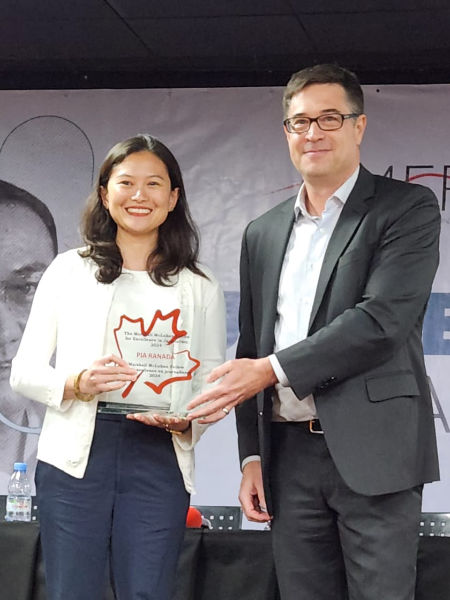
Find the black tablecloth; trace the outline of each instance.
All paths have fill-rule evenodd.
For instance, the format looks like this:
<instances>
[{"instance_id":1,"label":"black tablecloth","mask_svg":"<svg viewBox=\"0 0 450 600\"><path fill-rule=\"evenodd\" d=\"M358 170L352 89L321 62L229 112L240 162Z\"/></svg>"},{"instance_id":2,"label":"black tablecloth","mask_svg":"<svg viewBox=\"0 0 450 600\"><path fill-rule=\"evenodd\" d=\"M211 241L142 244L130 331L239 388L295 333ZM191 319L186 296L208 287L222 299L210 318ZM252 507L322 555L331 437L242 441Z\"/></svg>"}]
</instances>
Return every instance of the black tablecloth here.
<instances>
[{"instance_id":1,"label":"black tablecloth","mask_svg":"<svg viewBox=\"0 0 450 600\"><path fill-rule=\"evenodd\" d=\"M271 557L270 532L262 531L212 531L187 529L177 575L175 600L231 600L235 598L242 600L278 600L275 576ZM39 525L35 523L0 523L0 597L9 600L46 600L42 563L39 545ZM419 549L416 600L450 600L450 538L424 537L420 539ZM113 600L112 592L106 589L104 600Z\"/></svg>"}]
</instances>

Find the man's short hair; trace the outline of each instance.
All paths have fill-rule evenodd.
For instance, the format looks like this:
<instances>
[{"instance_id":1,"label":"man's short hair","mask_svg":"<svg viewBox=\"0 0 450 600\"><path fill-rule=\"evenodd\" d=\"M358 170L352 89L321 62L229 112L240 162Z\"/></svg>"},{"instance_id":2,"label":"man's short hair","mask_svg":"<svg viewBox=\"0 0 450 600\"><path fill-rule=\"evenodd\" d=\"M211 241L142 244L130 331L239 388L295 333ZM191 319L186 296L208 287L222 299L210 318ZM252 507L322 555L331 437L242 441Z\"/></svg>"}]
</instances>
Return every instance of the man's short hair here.
<instances>
[{"instance_id":1,"label":"man's short hair","mask_svg":"<svg viewBox=\"0 0 450 600\"><path fill-rule=\"evenodd\" d=\"M54 253L56 255L58 250L56 226L52 215L47 206L36 197L27 191L8 182L0 180L0 203L5 203L9 202L18 204L26 207L36 213L43 223L47 230L51 239Z\"/></svg>"},{"instance_id":2,"label":"man's short hair","mask_svg":"<svg viewBox=\"0 0 450 600\"><path fill-rule=\"evenodd\" d=\"M364 113L364 100L362 88L355 74L348 70L335 64L321 64L303 69L293 74L290 79L285 89L283 97L283 107L284 117L288 116L289 107L293 96L312 84L339 84L344 88L352 111L359 114Z\"/></svg>"}]
</instances>

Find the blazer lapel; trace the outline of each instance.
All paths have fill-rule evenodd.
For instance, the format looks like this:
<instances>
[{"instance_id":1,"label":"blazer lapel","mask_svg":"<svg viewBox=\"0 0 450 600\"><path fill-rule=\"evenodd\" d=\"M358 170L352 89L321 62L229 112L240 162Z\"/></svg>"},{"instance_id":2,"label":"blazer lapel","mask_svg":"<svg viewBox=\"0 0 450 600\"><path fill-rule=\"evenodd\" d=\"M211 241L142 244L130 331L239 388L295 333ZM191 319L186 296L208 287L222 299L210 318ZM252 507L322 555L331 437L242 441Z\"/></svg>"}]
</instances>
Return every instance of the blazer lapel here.
<instances>
[{"instance_id":1,"label":"blazer lapel","mask_svg":"<svg viewBox=\"0 0 450 600\"><path fill-rule=\"evenodd\" d=\"M290 236L294 219L295 196L282 204L280 210L271 215L270 224L263 233L267 237L264 245L267 250L264 262L264 272L262 278L262 296L264 300L264 307L262 319L261 352L263 356L273 353L274 341L274 326L277 316L277 308L279 281L286 249Z\"/></svg>"},{"instance_id":2,"label":"blazer lapel","mask_svg":"<svg viewBox=\"0 0 450 600\"><path fill-rule=\"evenodd\" d=\"M105 351L103 347L106 330L108 316L116 285L116 281L109 284L103 284L92 278L86 284L85 290L88 301L85 312L87 329L89 331L91 344L90 349L96 357L100 355Z\"/></svg>"},{"instance_id":3,"label":"blazer lapel","mask_svg":"<svg viewBox=\"0 0 450 600\"><path fill-rule=\"evenodd\" d=\"M310 318L309 328L313 323L322 300L329 281L338 260L347 246L362 219L367 211L367 199L374 195L375 188L373 175L363 167L361 166L359 175L355 185L346 202L329 242L325 255L320 274Z\"/></svg>"}]
</instances>

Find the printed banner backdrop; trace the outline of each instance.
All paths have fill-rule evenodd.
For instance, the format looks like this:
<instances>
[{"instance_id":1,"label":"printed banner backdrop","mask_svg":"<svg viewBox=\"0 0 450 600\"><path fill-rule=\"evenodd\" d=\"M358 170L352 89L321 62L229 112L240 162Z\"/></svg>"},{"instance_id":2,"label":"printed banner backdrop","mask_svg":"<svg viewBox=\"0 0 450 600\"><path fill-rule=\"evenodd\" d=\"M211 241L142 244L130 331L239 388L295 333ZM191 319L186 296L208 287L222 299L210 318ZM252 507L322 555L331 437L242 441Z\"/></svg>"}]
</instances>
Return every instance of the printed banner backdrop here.
<instances>
[{"instance_id":1,"label":"printed banner backdrop","mask_svg":"<svg viewBox=\"0 0 450 600\"><path fill-rule=\"evenodd\" d=\"M220 280L226 295L228 316L228 356L233 357L237 341L238 267L241 235L247 222L298 191L300 178L290 162L281 124L281 88L228 88L223 89L35 91L0 91L0 191L2 180L25 190L46 204L55 219L60 251L79 245L78 224L84 201L90 190L94 174L112 144L139 132L148 132L164 141L178 158L184 175L189 203L202 235L202 261L210 266ZM433 396L441 466L442 481L425 487L424 511L450 512L450 398L449 394L450 352L450 159L449 147L450 125L447 114L450 85L428 86L365 86L368 126L362 150L362 163L373 172L424 184L432 188L438 197L442 212L441 261L425 321L424 340L427 367ZM7 292L7 275L3 265L0 274L0 414L0 494L6 494L8 478L15 460L28 460L32 471L37 433L18 433L18 427L25 431L39 427L43 409L14 396L8 387L9 363L15 352L23 322L13 302L22 302ZM197 448L197 493L191 503L202 505L236 505L240 479L234 419L232 415L207 431ZM6 239L17 240L17 230L32 226L19 218L6 228ZM18 250L31 258L35 248L23 242Z\"/></svg>"}]
</instances>

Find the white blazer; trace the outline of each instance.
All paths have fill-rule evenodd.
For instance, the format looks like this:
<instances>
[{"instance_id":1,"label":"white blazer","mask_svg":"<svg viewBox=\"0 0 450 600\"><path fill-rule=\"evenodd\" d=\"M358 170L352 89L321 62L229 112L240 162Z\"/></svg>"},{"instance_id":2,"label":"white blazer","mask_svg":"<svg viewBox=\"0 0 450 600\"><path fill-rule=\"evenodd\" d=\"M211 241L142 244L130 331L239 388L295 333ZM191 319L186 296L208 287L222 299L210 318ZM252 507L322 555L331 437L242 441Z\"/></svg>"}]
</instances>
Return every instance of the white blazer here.
<instances>
[{"instance_id":1,"label":"white blazer","mask_svg":"<svg viewBox=\"0 0 450 600\"><path fill-rule=\"evenodd\" d=\"M46 404L47 408L39 441L37 457L77 478L84 477L95 426L97 401L101 399L101 394L94 401L62 400L66 380L102 356L107 318L116 283L100 284L95 277L97 266L92 260L81 258L76 250L70 250L57 256L44 273L36 291L28 321L16 356L13 360L10 382L13 389L24 396ZM174 287L178 293L184 321L179 324L192 332L191 341L192 355L199 358L201 365L194 373L190 385L183 386L183 392L193 397L206 388L205 378L211 369L223 362L226 347L225 306L222 290L212 274L202 267L209 279L194 274L186 269L181 272ZM171 437L187 491L193 493L194 447L205 427L195 423L185 435ZM54 365L52 358L56 350Z\"/></svg>"}]
</instances>

